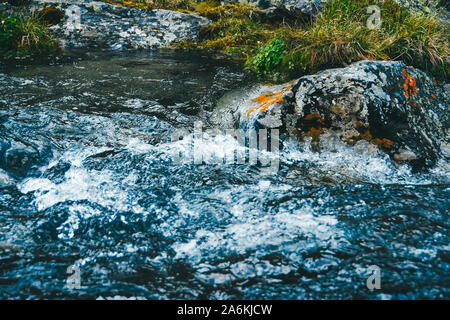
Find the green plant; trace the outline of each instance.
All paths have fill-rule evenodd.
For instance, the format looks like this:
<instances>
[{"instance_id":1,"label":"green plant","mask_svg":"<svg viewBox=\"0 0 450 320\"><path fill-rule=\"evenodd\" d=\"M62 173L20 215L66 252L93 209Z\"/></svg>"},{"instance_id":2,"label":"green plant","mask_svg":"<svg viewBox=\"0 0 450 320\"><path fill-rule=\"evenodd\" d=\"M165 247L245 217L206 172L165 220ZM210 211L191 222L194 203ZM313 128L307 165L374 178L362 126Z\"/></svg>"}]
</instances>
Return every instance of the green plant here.
<instances>
[{"instance_id":1,"label":"green plant","mask_svg":"<svg viewBox=\"0 0 450 320\"><path fill-rule=\"evenodd\" d=\"M279 65L283 58L286 53L285 45L283 40L279 39L273 39L264 47L260 49L258 53L253 58L249 60L249 64L251 64L255 72L259 74L268 74L274 71L275 67Z\"/></svg>"},{"instance_id":2,"label":"green plant","mask_svg":"<svg viewBox=\"0 0 450 320\"><path fill-rule=\"evenodd\" d=\"M55 54L60 51L59 43L50 36L47 26L34 16L26 16L19 14L15 14L10 16L0 16L0 58L6 59L21 58L28 56L43 56Z\"/></svg>"}]
</instances>

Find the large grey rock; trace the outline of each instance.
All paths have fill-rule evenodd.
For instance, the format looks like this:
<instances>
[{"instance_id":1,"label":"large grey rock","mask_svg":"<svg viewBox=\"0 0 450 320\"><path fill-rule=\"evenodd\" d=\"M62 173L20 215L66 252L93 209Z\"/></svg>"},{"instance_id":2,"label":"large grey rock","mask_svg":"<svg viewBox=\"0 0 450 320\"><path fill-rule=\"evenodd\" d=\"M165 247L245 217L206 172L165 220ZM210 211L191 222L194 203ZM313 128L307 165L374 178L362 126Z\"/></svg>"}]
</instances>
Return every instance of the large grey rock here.
<instances>
[{"instance_id":1,"label":"large grey rock","mask_svg":"<svg viewBox=\"0 0 450 320\"><path fill-rule=\"evenodd\" d=\"M165 47L176 41L187 40L196 40L199 29L209 23L208 19L195 14L188 14L166 10L142 10L113 5L101 2L82 0L34 0L29 10L34 11L49 6L60 8L65 14L65 18L61 24L51 27L52 32L56 38L60 39L64 47L95 47L115 49L141 49Z\"/></svg>"},{"instance_id":2,"label":"large grey rock","mask_svg":"<svg viewBox=\"0 0 450 320\"><path fill-rule=\"evenodd\" d=\"M417 169L432 166L441 155L447 153L449 134L449 114L450 100L443 87L439 85L425 73L412 67L408 67L401 62L369 61L362 61L343 68L326 70L317 74L302 77L293 83L276 86L260 86L253 89L245 96L227 101L226 106L219 109L215 120L223 126L239 125L243 129L278 128L284 137L293 136L303 139L311 139L319 151L321 144L330 139L339 139L352 145L366 139L398 161L408 161Z\"/></svg>"}]
</instances>

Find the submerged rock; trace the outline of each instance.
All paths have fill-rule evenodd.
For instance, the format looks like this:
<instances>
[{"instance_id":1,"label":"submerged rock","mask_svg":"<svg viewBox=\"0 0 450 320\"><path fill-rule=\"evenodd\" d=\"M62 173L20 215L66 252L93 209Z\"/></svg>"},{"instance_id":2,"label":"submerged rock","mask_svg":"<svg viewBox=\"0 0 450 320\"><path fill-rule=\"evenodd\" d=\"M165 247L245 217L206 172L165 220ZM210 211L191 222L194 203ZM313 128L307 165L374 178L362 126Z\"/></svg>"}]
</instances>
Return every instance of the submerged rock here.
<instances>
[{"instance_id":1,"label":"submerged rock","mask_svg":"<svg viewBox=\"0 0 450 320\"><path fill-rule=\"evenodd\" d=\"M41 159L39 152L36 148L30 145L27 145L19 141L6 141L0 140L0 169L4 169L5 171L14 175L23 177L27 174L31 167L39 163Z\"/></svg>"},{"instance_id":2,"label":"submerged rock","mask_svg":"<svg viewBox=\"0 0 450 320\"><path fill-rule=\"evenodd\" d=\"M198 31L201 27L209 23L209 20L196 14L189 14L166 10L141 10L99 2L86 0L37 0L32 3L30 10L35 12L49 6L61 9L66 14L61 24L51 27L52 33L66 47L72 47L107 48L116 50L125 49L141 49L165 47L169 46L172 42L184 40L196 40Z\"/></svg>"},{"instance_id":3,"label":"submerged rock","mask_svg":"<svg viewBox=\"0 0 450 320\"><path fill-rule=\"evenodd\" d=\"M399 62L375 61L361 61L344 68L326 70L314 75L305 76L291 83L277 86L264 86L253 89L250 94L240 99L232 99L227 106L218 110L217 121L229 126L238 123L240 127L246 130L250 128L278 128L283 137L294 136L300 139L310 139L318 152L325 141L336 138L353 145L362 140L366 140L386 152L396 161L408 161L417 169L433 165L442 153L441 148L449 136L448 108L450 104L449 98L439 84L423 72Z\"/></svg>"}]
</instances>

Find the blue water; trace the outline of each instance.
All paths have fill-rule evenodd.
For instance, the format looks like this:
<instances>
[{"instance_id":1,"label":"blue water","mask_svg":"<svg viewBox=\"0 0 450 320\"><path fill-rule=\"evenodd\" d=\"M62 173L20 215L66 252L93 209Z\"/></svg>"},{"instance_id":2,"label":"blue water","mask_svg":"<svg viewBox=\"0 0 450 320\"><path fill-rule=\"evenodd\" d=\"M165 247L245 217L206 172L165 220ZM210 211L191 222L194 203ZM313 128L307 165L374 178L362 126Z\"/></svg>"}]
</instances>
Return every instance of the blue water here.
<instances>
[{"instance_id":1,"label":"blue water","mask_svg":"<svg viewBox=\"0 0 450 320\"><path fill-rule=\"evenodd\" d=\"M191 144L193 136L172 143L171 134L182 127L190 129L200 120L206 129L214 126L209 122L222 96L252 86L255 82L233 65L203 57L161 52L150 54L105 55L100 53L78 54L55 63L0 67L0 298L40 298L255 299L389 299L450 298L449 163L443 160L428 172L412 173L408 166L395 164L383 153L369 153L364 146L354 147L332 143L319 152L312 151L308 143L300 144L288 141L279 155L280 166L276 174L254 164L197 164L187 155L179 161L174 161L174 155ZM197 145L197 151L205 157L217 155L238 145L232 136L204 137ZM369 290L366 284L372 264L381 269L381 289ZM69 265L80 270L80 288L67 285Z\"/></svg>"}]
</instances>

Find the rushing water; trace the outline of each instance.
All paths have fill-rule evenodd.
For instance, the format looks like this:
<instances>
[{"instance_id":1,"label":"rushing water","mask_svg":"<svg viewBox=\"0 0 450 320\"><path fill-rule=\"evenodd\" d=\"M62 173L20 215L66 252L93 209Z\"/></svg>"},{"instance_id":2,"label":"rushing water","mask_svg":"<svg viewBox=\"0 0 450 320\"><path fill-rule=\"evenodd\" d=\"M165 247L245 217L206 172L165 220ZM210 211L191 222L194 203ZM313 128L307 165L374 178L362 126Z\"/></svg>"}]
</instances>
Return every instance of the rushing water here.
<instances>
[{"instance_id":1,"label":"rushing water","mask_svg":"<svg viewBox=\"0 0 450 320\"><path fill-rule=\"evenodd\" d=\"M287 142L280 154L279 171L275 174L256 164L195 164L187 154L179 162L173 158L194 139L191 135L180 141L172 142L171 135L178 128L193 128L194 122L201 120L206 128L221 97L250 86L252 81L231 65L201 57L162 53L109 56L90 52L53 64L0 68L0 298L91 298L138 297L155 299L174 298L244 298L248 299L347 298L450 298L449 167L444 160L428 173L412 174L409 167L395 165L382 153L369 153L366 146L350 147L333 142L319 153L304 145ZM197 141L196 150L205 157L221 154L238 145L231 136L217 136ZM370 291L365 285L370 265L381 267L381 290ZM81 271L81 288L69 288L67 268L73 265Z\"/></svg>"}]
</instances>

